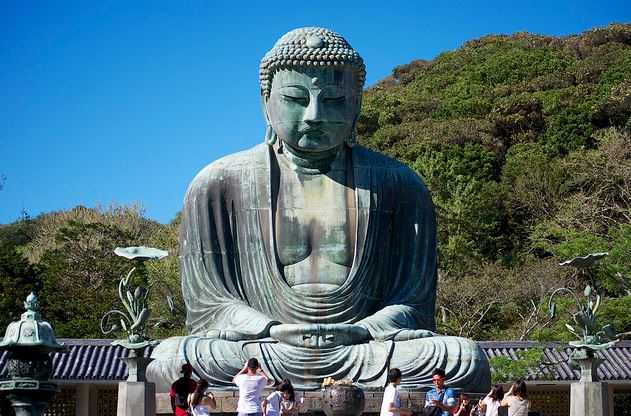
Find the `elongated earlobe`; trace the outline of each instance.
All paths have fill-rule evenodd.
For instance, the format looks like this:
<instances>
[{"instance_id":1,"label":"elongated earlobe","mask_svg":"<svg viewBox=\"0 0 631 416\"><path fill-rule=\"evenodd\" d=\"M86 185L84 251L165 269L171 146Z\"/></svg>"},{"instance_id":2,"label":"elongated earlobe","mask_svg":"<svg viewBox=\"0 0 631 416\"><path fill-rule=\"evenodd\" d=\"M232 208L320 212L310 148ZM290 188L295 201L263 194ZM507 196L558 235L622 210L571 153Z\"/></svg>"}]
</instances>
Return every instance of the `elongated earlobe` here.
<instances>
[{"instance_id":1,"label":"elongated earlobe","mask_svg":"<svg viewBox=\"0 0 631 416\"><path fill-rule=\"evenodd\" d=\"M277 140L277 136L273 129L271 125L267 125L266 128L264 142L269 145L271 146L275 144Z\"/></svg>"}]
</instances>

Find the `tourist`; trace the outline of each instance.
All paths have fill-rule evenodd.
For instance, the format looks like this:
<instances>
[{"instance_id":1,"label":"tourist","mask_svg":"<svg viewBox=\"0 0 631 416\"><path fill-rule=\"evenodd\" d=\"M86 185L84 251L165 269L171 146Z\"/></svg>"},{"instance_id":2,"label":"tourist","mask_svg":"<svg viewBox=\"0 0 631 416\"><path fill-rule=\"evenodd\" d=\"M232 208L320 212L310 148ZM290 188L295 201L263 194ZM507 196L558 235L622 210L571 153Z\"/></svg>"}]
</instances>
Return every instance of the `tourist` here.
<instances>
[{"instance_id":1,"label":"tourist","mask_svg":"<svg viewBox=\"0 0 631 416\"><path fill-rule=\"evenodd\" d=\"M501 402L504 397L504 391L502 386L498 384L495 384L487 396L479 403L480 415L483 416L498 416L498 410L500 406Z\"/></svg>"},{"instance_id":2,"label":"tourist","mask_svg":"<svg viewBox=\"0 0 631 416\"><path fill-rule=\"evenodd\" d=\"M520 379L513 383L510 389L506 394L501 402L501 406L508 406L508 416L527 416L530 405L530 403L527 397L526 383Z\"/></svg>"},{"instance_id":3,"label":"tourist","mask_svg":"<svg viewBox=\"0 0 631 416\"><path fill-rule=\"evenodd\" d=\"M454 390L444 386L446 377L444 370L438 368L433 371L432 382L434 387L427 392L425 405L424 414L428 416L450 416L452 412L456 409L456 394Z\"/></svg>"},{"instance_id":4,"label":"tourist","mask_svg":"<svg viewBox=\"0 0 631 416\"><path fill-rule=\"evenodd\" d=\"M266 397L263 402L263 414L269 416L285 416L294 415L299 412L299 405L295 399L295 394L293 386L289 379L284 379L278 386L276 391L275 391Z\"/></svg>"},{"instance_id":5,"label":"tourist","mask_svg":"<svg viewBox=\"0 0 631 416\"><path fill-rule=\"evenodd\" d=\"M463 393L460 393L459 402L457 406L455 406L455 411L452 410L454 416L471 416L475 414L475 406L471 402L467 394Z\"/></svg>"},{"instance_id":6,"label":"tourist","mask_svg":"<svg viewBox=\"0 0 631 416\"><path fill-rule=\"evenodd\" d=\"M188 405L191 416L208 416L211 410L216 409L216 402L212 392L205 392L209 385L207 381L202 379L198 383L196 390L188 396Z\"/></svg>"},{"instance_id":7,"label":"tourist","mask_svg":"<svg viewBox=\"0 0 631 416\"><path fill-rule=\"evenodd\" d=\"M388 384L384 391L380 416L392 416L396 415L409 416L413 415L410 410L402 409L401 404L400 395L398 390L398 386L401 382L401 371L397 368L392 368L388 374Z\"/></svg>"},{"instance_id":8,"label":"tourist","mask_svg":"<svg viewBox=\"0 0 631 416\"><path fill-rule=\"evenodd\" d=\"M243 369L233 378L233 383L239 387L239 396L237 408L238 416L250 416L261 415L261 404L260 397L263 390L270 380L260 367L259 361L255 358L250 358L244 365Z\"/></svg>"},{"instance_id":9,"label":"tourist","mask_svg":"<svg viewBox=\"0 0 631 416\"><path fill-rule=\"evenodd\" d=\"M187 363L181 366L181 372L183 375L171 385L170 392L171 405L174 416L187 416L188 402L188 396L196 391L197 383L191 378L193 370L193 367Z\"/></svg>"}]
</instances>

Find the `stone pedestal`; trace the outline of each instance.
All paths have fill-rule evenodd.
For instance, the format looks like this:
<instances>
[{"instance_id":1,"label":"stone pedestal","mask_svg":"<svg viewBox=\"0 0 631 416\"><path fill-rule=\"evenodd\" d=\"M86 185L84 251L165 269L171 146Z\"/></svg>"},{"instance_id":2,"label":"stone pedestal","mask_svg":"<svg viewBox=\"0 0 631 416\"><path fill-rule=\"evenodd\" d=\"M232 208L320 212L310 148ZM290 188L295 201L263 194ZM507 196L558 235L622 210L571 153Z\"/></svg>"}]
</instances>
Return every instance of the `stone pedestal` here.
<instances>
[{"instance_id":1,"label":"stone pedestal","mask_svg":"<svg viewBox=\"0 0 631 416\"><path fill-rule=\"evenodd\" d=\"M607 383L599 382L581 382L571 384L571 397L570 416L614 416L609 414L609 407L608 388Z\"/></svg>"},{"instance_id":2,"label":"stone pedestal","mask_svg":"<svg viewBox=\"0 0 631 416\"><path fill-rule=\"evenodd\" d=\"M133 382L128 381L119 383L118 392L117 415L122 416L156 416L156 403L155 384L144 382Z\"/></svg>"},{"instance_id":3,"label":"stone pedestal","mask_svg":"<svg viewBox=\"0 0 631 416\"><path fill-rule=\"evenodd\" d=\"M120 358L127 364L128 376L127 381L119 383L118 391L117 416L156 416L156 393L155 384L146 381L146 368L148 364L152 359L142 355L143 348L131 349L128 357Z\"/></svg>"}]
</instances>

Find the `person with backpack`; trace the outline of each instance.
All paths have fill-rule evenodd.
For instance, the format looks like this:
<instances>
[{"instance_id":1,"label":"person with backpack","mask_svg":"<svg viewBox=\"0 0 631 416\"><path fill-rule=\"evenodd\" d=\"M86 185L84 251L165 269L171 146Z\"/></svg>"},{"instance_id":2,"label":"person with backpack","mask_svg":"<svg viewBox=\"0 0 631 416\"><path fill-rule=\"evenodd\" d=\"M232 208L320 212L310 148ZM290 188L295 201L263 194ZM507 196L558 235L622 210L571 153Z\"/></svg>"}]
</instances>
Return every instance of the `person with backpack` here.
<instances>
[{"instance_id":1,"label":"person with backpack","mask_svg":"<svg viewBox=\"0 0 631 416\"><path fill-rule=\"evenodd\" d=\"M197 386L197 382L192 379L193 367L187 363L181 366L181 372L183 375L171 385L170 391L171 405L174 416L188 416L188 396L196 391Z\"/></svg>"},{"instance_id":2,"label":"person with backpack","mask_svg":"<svg viewBox=\"0 0 631 416\"><path fill-rule=\"evenodd\" d=\"M434 387L426 393L426 400L423 414L426 416L450 416L456 408L456 393L453 389L445 388L446 375L443 369L437 368L433 371L432 382Z\"/></svg>"}]
</instances>

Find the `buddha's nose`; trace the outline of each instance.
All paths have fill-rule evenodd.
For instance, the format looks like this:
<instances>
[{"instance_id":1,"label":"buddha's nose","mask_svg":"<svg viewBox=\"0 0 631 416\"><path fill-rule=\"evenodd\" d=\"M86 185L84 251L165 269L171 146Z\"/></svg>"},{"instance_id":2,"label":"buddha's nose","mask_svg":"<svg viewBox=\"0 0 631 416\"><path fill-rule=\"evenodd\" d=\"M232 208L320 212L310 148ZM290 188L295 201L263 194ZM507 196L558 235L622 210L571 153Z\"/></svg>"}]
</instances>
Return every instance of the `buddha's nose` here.
<instances>
[{"instance_id":1,"label":"buddha's nose","mask_svg":"<svg viewBox=\"0 0 631 416\"><path fill-rule=\"evenodd\" d=\"M312 127L316 127L322 123L321 116L321 104L318 99L311 99L309 104L305 110L303 117L303 121Z\"/></svg>"}]
</instances>

